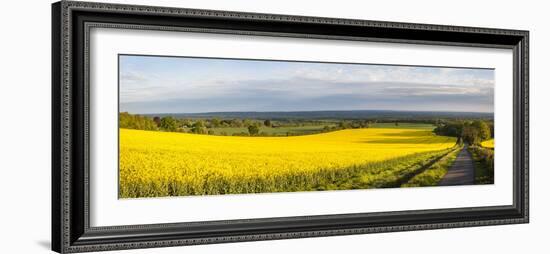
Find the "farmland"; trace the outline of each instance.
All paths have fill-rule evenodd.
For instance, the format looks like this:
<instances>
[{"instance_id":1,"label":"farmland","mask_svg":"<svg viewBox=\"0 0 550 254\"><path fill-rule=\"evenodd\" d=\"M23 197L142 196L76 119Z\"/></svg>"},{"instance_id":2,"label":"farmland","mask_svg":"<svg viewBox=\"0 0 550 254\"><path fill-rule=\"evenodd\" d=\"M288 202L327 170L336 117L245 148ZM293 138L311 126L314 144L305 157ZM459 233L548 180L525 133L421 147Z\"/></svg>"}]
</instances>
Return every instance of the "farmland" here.
<instances>
[{"instance_id":1,"label":"farmland","mask_svg":"<svg viewBox=\"0 0 550 254\"><path fill-rule=\"evenodd\" d=\"M432 124L420 123L396 123L398 124L392 123L374 123L369 126L372 128L387 128L408 129L415 129L432 130L436 127Z\"/></svg>"},{"instance_id":2,"label":"farmland","mask_svg":"<svg viewBox=\"0 0 550 254\"><path fill-rule=\"evenodd\" d=\"M300 126L280 127L276 128L261 126L263 127L259 127L259 133L262 133L266 135L277 136L287 136L288 134L293 135L302 135L318 133L323 131L324 126L328 126L331 127L335 125L329 124L327 125L314 125ZM224 128L211 128L213 135L229 135L229 136L241 133L248 133L248 129L245 127L226 127Z\"/></svg>"},{"instance_id":3,"label":"farmland","mask_svg":"<svg viewBox=\"0 0 550 254\"><path fill-rule=\"evenodd\" d=\"M118 106L118 150L118 198L134 198L341 190L485 184L493 183L494 150L482 145L494 137L494 69L445 67L298 61L241 59L205 57L119 55Z\"/></svg>"},{"instance_id":4,"label":"farmland","mask_svg":"<svg viewBox=\"0 0 550 254\"><path fill-rule=\"evenodd\" d=\"M491 140L488 140L481 142L481 146L487 148L494 149L494 139L489 139Z\"/></svg>"},{"instance_id":5,"label":"farmland","mask_svg":"<svg viewBox=\"0 0 550 254\"><path fill-rule=\"evenodd\" d=\"M456 138L452 137L435 135L429 126L402 125L398 127L394 125L377 128L346 129L308 135L285 137L253 137L201 135L186 133L120 129L119 175L120 179L119 197L124 198L194 195L232 194L305 191L392 187L406 186L416 175L431 167L457 149Z\"/></svg>"},{"instance_id":6,"label":"farmland","mask_svg":"<svg viewBox=\"0 0 550 254\"><path fill-rule=\"evenodd\" d=\"M259 127L259 133L266 136L290 136L314 134L318 133L325 132L327 128L339 128L336 120L325 120L324 124L292 126L272 127L263 126ZM405 123L397 124L393 123L372 123L368 126L372 128L411 129L415 129L432 130L436 127L432 124L418 123ZM221 127L217 128L210 128L212 135L228 135L230 136L238 134L244 134L248 133L248 129L245 127Z\"/></svg>"}]
</instances>

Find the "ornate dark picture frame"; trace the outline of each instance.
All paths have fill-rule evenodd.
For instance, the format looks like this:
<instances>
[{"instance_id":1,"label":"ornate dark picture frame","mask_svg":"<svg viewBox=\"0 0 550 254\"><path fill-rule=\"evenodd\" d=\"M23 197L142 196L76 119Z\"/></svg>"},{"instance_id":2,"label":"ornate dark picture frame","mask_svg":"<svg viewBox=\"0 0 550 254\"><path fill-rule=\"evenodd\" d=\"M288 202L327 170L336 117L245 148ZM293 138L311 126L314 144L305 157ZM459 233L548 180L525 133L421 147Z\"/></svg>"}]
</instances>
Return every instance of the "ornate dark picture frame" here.
<instances>
[{"instance_id":1,"label":"ornate dark picture frame","mask_svg":"<svg viewBox=\"0 0 550 254\"><path fill-rule=\"evenodd\" d=\"M52 11L52 250L63 253L202 244L372 233L522 223L529 222L529 202L528 165L529 161L528 108L528 74L529 70L528 31L372 21L249 13L81 2L64 1L53 4ZM513 163L514 181L513 206L471 207L444 209L275 218L105 227L91 227L89 223L88 118L88 76L89 30L93 27L112 27L132 29L207 32L271 36L388 42L433 45L447 45L512 49L514 57L513 90Z\"/></svg>"}]
</instances>

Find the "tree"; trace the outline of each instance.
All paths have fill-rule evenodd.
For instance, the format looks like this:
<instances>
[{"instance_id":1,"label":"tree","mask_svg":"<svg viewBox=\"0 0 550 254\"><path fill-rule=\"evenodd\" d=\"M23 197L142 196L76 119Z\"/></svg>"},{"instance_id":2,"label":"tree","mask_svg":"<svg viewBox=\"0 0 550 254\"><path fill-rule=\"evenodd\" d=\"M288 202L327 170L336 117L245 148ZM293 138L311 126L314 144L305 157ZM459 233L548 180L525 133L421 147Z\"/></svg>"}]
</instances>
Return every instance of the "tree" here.
<instances>
[{"instance_id":1,"label":"tree","mask_svg":"<svg viewBox=\"0 0 550 254\"><path fill-rule=\"evenodd\" d=\"M264 121L264 125L267 127L271 127L272 125L270 120L268 119Z\"/></svg>"},{"instance_id":2,"label":"tree","mask_svg":"<svg viewBox=\"0 0 550 254\"><path fill-rule=\"evenodd\" d=\"M257 125L249 125L248 127L248 131L251 136L256 135L258 134L260 129L259 128Z\"/></svg>"},{"instance_id":3,"label":"tree","mask_svg":"<svg viewBox=\"0 0 550 254\"><path fill-rule=\"evenodd\" d=\"M234 119L230 121L231 128L232 127L242 127L243 125L242 121L239 119Z\"/></svg>"},{"instance_id":4,"label":"tree","mask_svg":"<svg viewBox=\"0 0 550 254\"><path fill-rule=\"evenodd\" d=\"M474 121L472 125L477 129L478 129L478 133L480 141L482 141L487 140L491 138L491 130L489 126L485 121L477 120L478 121Z\"/></svg>"},{"instance_id":5,"label":"tree","mask_svg":"<svg viewBox=\"0 0 550 254\"><path fill-rule=\"evenodd\" d=\"M452 136L458 138L458 142L464 142L468 143L472 145L479 145L482 141L490 139L492 136L491 123L486 121L480 120L476 120L472 121L439 122L438 126L433 130L437 135Z\"/></svg>"},{"instance_id":6,"label":"tree","mask_svg":"<svg viewBox=\"0 0 550 254\"><path fill-rule=\"evenodd\" d=\"M445 123L440 122L438 126L434 129L434 131L437 135L450 136L459 138L462 137L463 130L464 123L461 122Z\"/></svg>"},{"instance_id":7,"label":"tree","mask_svg":"<svg viewBox=\"0 0 550 254\"><path fill-rule=\"evenodd\" d=\"M342 129L346 129L351 128L351 123L350 123L347 121L340 121L338 124L338 126Z\"/></svg>"},{"instance_id":8,"label":"tree","mask_svg":"<svg viewBox=\"0 0 550 254\"><path fill-rule=\"evenodd\" d=\"M119 115L119 127L122 128L130 129L147 130L157 130L157 126L156 124L151 118L143 116L130 114L127 112L121 112Z\"/></svg>"},{"instance_id":9,"label":"tree","mask_svg":"<svg viewBox=\"0 0 550 254\"><path fill-rule=\"evenodd\" d=\"M161 118L157 116L156 115L153 119L154 122L156 123L157 127L160 127L161 122Z\"/></svg>"},{"instance_id":10,"label":"tree","mask_svg":"<svg viewBox=\"0 0 550 254\"><path fill-rule=\"evenodd\" d=\"M187 119L182 119L180 122L182 127L184 127L191 128L193 123L192 122L191 120Z\"/></svg>"},{"instance_id":11,"label":"tree","mask_svg":"<svg viewBox=\"0 0 550 254\"><path fill-rule=\"evenodd\" d=\"M212 126L212 127L216 128L219 127L221 123L220 119L216 118L214 118L210 121Z\"/></svg>"},{"instance_id":12,"label":"tree","mask_svg":"<svg viewBox=\"0 0 550 254\"><path fill-rule=\"evenodd\" d=\"M191 131L192 133L199 134L206 134L207 132L207 128L205 126L204 122L201 120L197 120L192 126Z\"/></svg>"},{"instance_id":13,"label":"tree","mask_svg":"<svg viewBox=\"0 0 550 254\"><path fill-rule=\"evenodd\" d=\"M160 127L162 130L169 131L176 131L178 126L177 125L177 120L170 116L167 117L165 117L161 118L160 123Z\"/></svg>"},{"instance_id":14,"label":"tree","mask_svg":"<svg viewBox=\"0 0 550 254\"><path fill-rule=\"evenodd\" d=\"M469 125L465 125L462 130L462 137L464 141L470 144L475 145L479 144L481 142L480 138L479 131L475 126L468 124Z\"/></svg>"}]
</instances>

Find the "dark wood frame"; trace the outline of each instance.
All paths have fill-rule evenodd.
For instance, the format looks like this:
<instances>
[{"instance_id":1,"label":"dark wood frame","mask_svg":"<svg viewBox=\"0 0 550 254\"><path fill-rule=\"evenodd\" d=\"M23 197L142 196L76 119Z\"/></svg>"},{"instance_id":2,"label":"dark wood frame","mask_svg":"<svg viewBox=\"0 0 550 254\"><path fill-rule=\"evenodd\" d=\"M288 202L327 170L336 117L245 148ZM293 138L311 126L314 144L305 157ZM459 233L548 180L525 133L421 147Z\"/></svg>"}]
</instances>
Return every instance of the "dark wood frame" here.
<instances>
[{"instance_id":1,"label":"dark wood frame","mask_svg":"<svg viewBox=\"0 0 550 254\"><path fill-rule=\"evenodd\" d=\"M355 20L187 9L96 3L63 1L52 4L52 250L64 253L216 243L371 233L521 223L528 223L529 186L528 181L528 70L528 31ZM475 47L512 49L514 70L513 81L514 93L513 112L513 161L514 181L513 206L467 207L463 208L310 216L203 222L101 227L89 227L88 157L88 32L91 27L107 27L131 29L186 31L290 37L389 42L434 45L453 45Z\"/></svg>"}]
</instances>

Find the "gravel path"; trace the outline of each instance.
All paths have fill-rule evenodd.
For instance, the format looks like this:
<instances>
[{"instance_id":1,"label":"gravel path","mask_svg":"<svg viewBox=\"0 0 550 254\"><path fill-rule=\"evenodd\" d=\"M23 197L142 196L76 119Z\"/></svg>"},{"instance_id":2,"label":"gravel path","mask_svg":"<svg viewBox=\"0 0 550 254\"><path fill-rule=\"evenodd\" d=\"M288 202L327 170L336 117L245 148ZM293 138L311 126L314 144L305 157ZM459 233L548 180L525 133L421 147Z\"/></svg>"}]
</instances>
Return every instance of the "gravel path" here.
<instances>
[{"instance_id":1,"label":"gravel path","mask_svg":"<svg viewBox=\"0 0 550 254\"><path fill-rule=\"evenodd\" d=\"M475 174L474 166L474 162L471 155L467 149L467 146L465 145L458 155L456 159L449 169L447 173L439 183L438 185L441 186L466 185L470 185L474 184Z\"/></svg>"}]
</instances>

